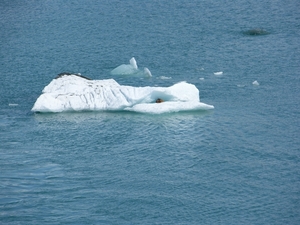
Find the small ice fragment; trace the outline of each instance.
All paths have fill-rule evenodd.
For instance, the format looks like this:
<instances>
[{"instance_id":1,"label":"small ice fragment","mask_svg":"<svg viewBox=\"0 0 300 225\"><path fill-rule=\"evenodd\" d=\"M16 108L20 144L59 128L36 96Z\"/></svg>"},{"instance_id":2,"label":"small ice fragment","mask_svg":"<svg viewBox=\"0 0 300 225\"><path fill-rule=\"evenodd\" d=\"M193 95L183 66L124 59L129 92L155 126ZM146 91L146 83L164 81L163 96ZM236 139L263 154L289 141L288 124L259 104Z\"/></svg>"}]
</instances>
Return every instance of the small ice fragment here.
<instances>
[{"instance_id":1,"label":"small ice fragment","mask_svg":"<svg viewBox=\"0 0 300 225\"><path fill-rule=\"evenodd\" d=\"M172 79L172 77L162 76L161 76L158 78L164 80L171 79Z\"/></svg>"},{"instance_id":2,"label":"small ice fragment","mask_svg":"<svg viewBox=\"0 0 300 225\"><path fill-rule=\"evenodd\" d=\"M223 75L223 72L221 71L219 72L215 72L214 75Z\"/></svg>"},{"instance_id":3,"label":"small ice fragment","mask_svg":"<svg viewBox=\"0 0 300 225\"><path fill-rule=\"evenodd\" d=\"M152 75L149 69L148 68L144 68L144 71L145 75L149 76L147 77L152 77Z\"/></svg>"},{"instance_id":4,"label":"small ice fragment","mask_svg":"<svg viewBox=\"0 0 300 225\"><path fill-rule=\"evenodd\" d=\"M199 80L204 80L203 76L202 78L199 78Z\"/></svg>"},{"instance_id":5,"label":"small ice fragment","mask_svg":"<svg viewBox=\"0 0 300 225\"><path fill-rule=\"evenodd\" d=\"M18 106L18 104L10 103L9 102L9 106Z\"/></svg>"},{"instance_id":6,"label":"small ice fragment","mask_svg":"<svg viewBox=\"0 0 300 225\"><path fill-rule=\"evenodd\" d=\"M134 57L133 56L130 60L130 64L134 69L138 69L138 67L136 61Z\"/></svg>"},{"instance_id":7,"label":"small ice fragment","mask_svg":"<svg viewBox=\"0 0 300 225\"><path fill-rule=\"evenodd\" d=\"M256 85L258 86L259 84L257 80L256 80L251 84Z\"/></svg>"}]
</instances>

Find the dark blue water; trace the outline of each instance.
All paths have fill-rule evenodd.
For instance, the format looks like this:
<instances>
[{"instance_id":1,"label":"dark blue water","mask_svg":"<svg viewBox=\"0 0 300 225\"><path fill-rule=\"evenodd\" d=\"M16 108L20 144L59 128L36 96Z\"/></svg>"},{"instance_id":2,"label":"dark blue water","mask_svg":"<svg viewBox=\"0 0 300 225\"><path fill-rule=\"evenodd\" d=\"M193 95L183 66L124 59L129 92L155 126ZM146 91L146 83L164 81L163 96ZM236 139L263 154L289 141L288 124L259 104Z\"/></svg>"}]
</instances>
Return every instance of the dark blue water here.
<instances>
[{"instance_id":1,"label":"dark blue water","mask_svg":"<svg viewBox=\"0 0 300 225\"><path fill-rule=\"evenodd\" d=\"M300 4L297 0L279 1L246 1L242 0L231 2L193 1L85 1L79 0L67 1L17 1L1 0L0 8L0 224L298 224L300 220L300 118L300 77ZM94 79L115 78L120 84L136 86L169 86L182 80L195 84L200 91L201 101L215 106L215 110L208 112L191 112L156 115L122 112L107 112L35 114L30 111L41 90L60 72L75 72ZM135 77L110 76L109 72L120 64L127 63L131 57L135 57L140 68L148 67L153 75L150 79ZM221 77L213 74L223 70ZM256 80L260 85L252 85Z\"/></svg>"}]
</instances>

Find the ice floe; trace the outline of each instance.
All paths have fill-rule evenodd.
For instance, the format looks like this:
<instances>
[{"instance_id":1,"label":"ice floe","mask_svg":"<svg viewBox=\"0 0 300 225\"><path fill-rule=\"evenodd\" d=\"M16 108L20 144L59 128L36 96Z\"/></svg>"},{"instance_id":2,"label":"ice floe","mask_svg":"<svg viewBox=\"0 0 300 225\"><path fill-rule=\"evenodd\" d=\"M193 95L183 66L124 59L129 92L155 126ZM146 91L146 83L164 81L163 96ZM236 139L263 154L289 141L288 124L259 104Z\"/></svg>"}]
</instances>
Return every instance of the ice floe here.
<instances>
[{"instance_id":1,"label":"ice floe","mask_svg":"<svg viewBox=\"0 0 300 225\"><path fill-rule=\"evenodd\" d=\"M147 113L162 113L183 111L204 110L214 109L214 106L200 102L199 90L193 84L182 82L173 85L169 87L137 87L121 85L113 79L97 80L91 80L81 76L73 74L71 75L68 74L64 75L62 74L54 79L43 89L42 93L37 99L32 109L33 112L55 112L78 111L131 111ZM162 99L163 103L155 103L158 98Z\"/></svg>"}]
</instances>

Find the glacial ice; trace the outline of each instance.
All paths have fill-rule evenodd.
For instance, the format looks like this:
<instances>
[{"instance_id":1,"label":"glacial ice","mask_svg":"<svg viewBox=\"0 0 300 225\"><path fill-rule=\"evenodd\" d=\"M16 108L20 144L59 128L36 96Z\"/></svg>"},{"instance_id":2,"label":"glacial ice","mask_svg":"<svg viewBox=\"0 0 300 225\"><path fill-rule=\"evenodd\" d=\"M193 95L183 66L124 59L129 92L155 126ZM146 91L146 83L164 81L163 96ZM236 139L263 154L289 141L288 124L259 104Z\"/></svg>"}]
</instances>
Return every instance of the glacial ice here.
<instances>
[{"instance_id":1,"label":"glacial ice","mask_svg":"<svg viewBox=\"0 0 300 225\"><path fill-rule=\"evenodd\" d=\"M206 110L213 109L214 106L200 102L199 91L195 85L184 82L177 83L169 87L137 87L121 85L117 83L114 79L98 80L89 80L77 75L64 75L54 79L43 89L42 93L37 99L32 109L33 112L55 112L78 111L131 111L156 114L160 113L197 110ZM165 101L161 103L155 103L159 97Z\"/></svg>"},{"instance_id":2,"label":"glacial ice","mask_svg":"<svg viewBox=\"0 0 300 225\"><path fill-rule=\"evenodd\" d=\"M223 75L223 71L218 71L220 72L214 72L214 75L218 76Z\"/></svg>"},{"instance_id":3,"label":"glacial ice","mask_svg":"<svg viewBox=\"0 0 300 225\"><path fill-rule=\"evenodd\" d=\"M123 64L117 67L110 72L111 75L139 75L148 77L152 77L152 75L149 69L145 67L143 71L138 68L137 63L134 57L132 57L129 62L131 63L129 64Z\"/></svg>"}]
</instances>

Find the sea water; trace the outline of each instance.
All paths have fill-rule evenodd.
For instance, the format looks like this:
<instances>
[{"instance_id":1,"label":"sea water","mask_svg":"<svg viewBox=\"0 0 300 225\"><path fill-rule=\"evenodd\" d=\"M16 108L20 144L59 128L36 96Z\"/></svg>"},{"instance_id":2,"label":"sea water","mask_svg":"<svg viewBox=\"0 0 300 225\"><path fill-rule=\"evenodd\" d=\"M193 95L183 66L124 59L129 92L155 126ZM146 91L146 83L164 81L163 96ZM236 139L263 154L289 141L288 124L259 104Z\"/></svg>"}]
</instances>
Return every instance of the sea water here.
<instances>
[{"instance_id":1,"label":"sea water","mask_svg":"<svg viewBox=\"0 0 300 225\"><path fill-rule=\"evenodd\" d=\"M300 220L300 188L299 94L300 30L299 1L250 1L240 0L231 2L197 1L139 1L135 0L89 1L76 0L68 1L17 1L1 0L0 5L0 178L0 224L298 224ZM156 114L116 111L37 114L30 110L46 85L61 72L79 73L92 79L115 79L120 85L167 87L181 81L192 83L199 89L201 101L215 106L215 110ZM119 65L127 64L132 57L136 58L139 68L149 68L153 77L111 75L111 71Z\"/></svg>"}]
</instances>

